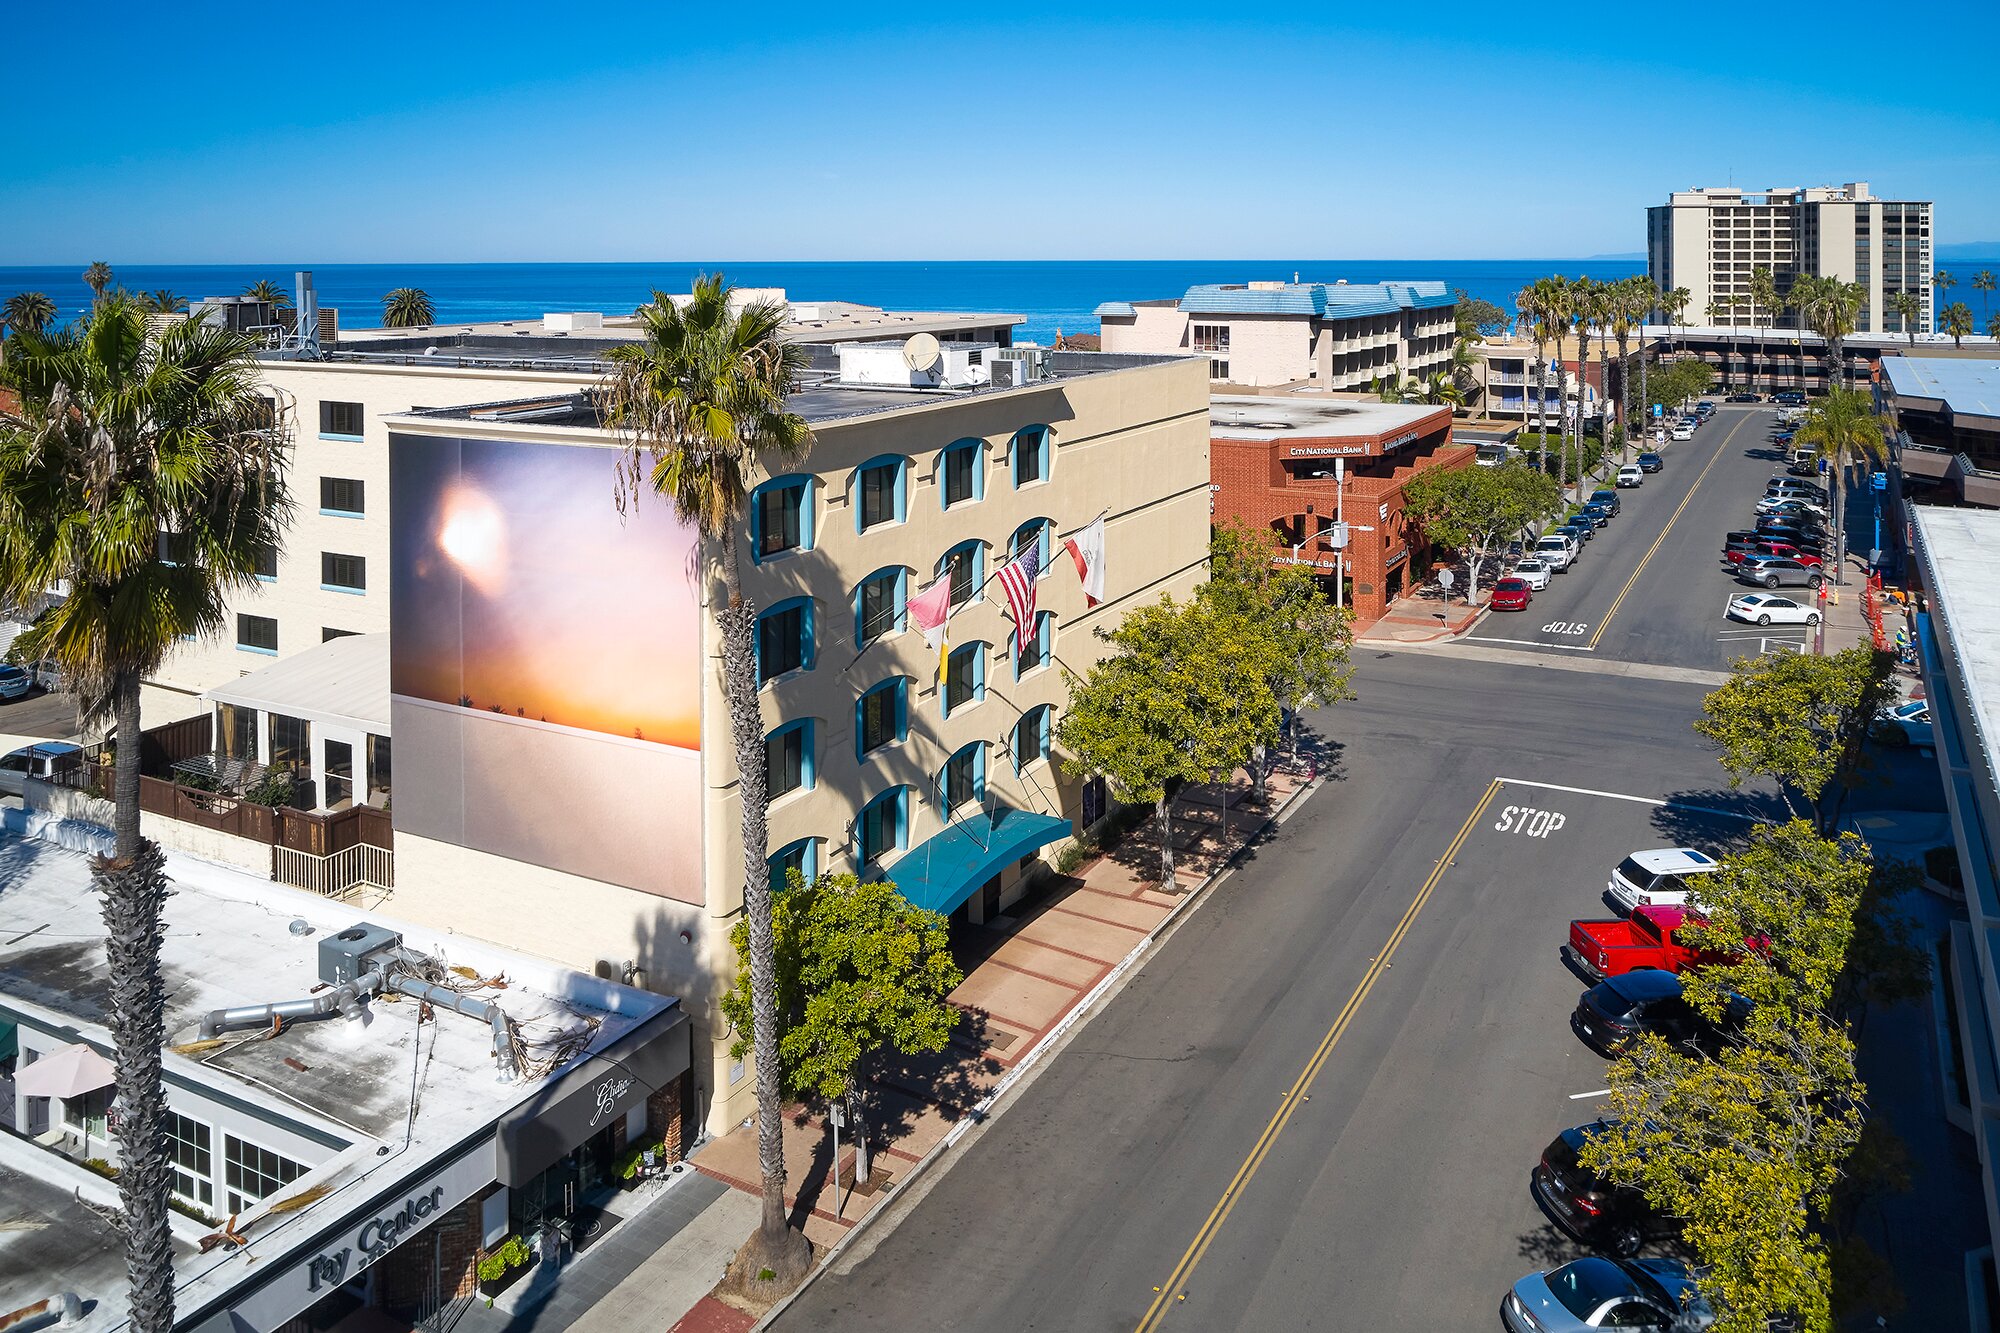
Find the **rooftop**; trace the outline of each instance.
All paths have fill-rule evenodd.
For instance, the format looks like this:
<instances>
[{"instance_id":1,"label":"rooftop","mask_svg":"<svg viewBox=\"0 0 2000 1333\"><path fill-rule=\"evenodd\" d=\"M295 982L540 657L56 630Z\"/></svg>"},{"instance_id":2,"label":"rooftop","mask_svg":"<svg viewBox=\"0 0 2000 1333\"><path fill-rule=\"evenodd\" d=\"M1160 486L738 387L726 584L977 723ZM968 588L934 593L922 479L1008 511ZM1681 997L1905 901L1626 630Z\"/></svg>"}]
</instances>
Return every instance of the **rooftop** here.
<instances>
[{"instance_id":1,"label":"rooftop","mask_svg":"<svg viewBox=\"0 0 2000 1333\"><path fill-rule=\"evenodd\" d=\"M1448 419L1452 410L1447 406L1385 403L1369 399L1272 395L1211 398L1211 436L1231 439L1278 440L1287 438L1372 437L1393 435L1441 416Z\"/></svg>"},{"instance_id":2,"label":"rooftop","mask_svg":"<svg viewBox=\"0 0 2000 1333\"><path fill-rule=\"evenodd\" d=\"M1938 401L1956 416L1984 417L2000 420L2000 361L1963 358L1885 357L1881 365L1895 393L1900 397Z\"/></svg>"},{"instance_id":3,"label":"rooftop","mask_svg":"<svg viewBox=\"0 0 2000 1333\"><path fill-rule=\"evenodd\" d=\"M389 734L389 637L387 633L339 636L261 669L246 673L204 693L204 699L293 716L348 723L376 734Z\"/></svg>"},{"instance_id":4,"label":"rooftop","mask_svg":"<svg viewBox=\"0 0 2000 1333\"><path fill-rule=\"evenodd\" d=\"M1202 284L1190 287L1177 303L1183 312L1206 314L1286 314L1340 319L1392 313L1403 309L1449 307L1456 301L1441 281L1422 281L1351 284L1341 280L1333 283L1261 282L1242 284ZM1096 309L1098 317L1131 317L1135 312L1132 302L1107 302Z\"/></svg>"},{"instance_id":5,"label":"rooftop","mask_svg":"<svg viewBox=\"0 0 2000 1333\"><path fill-rule=\"evenodd\" d=\"M161 962L167 996L165 1073L169 1102L253 1106L259 1118L322 1147L324 1160L239 1218L248 1245L176 1255L177 1305L188 1314L222 1297L374 1196L445 1159L508 1115L529 1112L552 1078L643 1027L672 1019L675 1001L269 883L242 873L171 854ZM0 1017L40 1030L62 1032L107 1054L110 979L87 855L19 834L26 812L12 811L0 851ZM97 1305L82 1327L109 1329L123 1322L123 1257L98 1253L72 1195L110 1185L58 1154L0 1131L0 1310L13 1310L66 1285ZM525 1074L513 1082L501 1082L487 1023L443 1010L422 1022L417 1002L368 1001L361 1018L255 1029L197 1043L200 1018L210 1010L296 999L320 989L318 946L330 935L364 921L402 933L405 947L432 958L453 986L502 1007L527 1053ZM44 1255L57 1244L75 1275L58 1283ZM189 1243L211 1228L175 1214L175 1237ZM311 1201L285 1210L271 1205L304 1195Z\"/></svg>"}]
</instances>

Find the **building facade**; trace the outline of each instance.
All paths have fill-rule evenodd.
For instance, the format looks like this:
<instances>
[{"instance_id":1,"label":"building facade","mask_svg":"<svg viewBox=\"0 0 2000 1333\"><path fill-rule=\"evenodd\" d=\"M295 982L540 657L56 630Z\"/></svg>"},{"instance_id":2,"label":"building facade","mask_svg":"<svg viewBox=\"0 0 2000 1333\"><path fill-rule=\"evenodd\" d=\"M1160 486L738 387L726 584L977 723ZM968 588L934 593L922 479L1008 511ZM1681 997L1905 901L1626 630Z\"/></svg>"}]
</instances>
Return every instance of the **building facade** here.
<instances>
[{"instance_id":1,"label":"building facade","mask_svg":"<svg viewBox=\"0 0 2000 1333\"><path fill-rule=\"evenodd\" d=\"M1688 314L1698 322L1728 322L1709 313L1717 303L1734 310L1745 326L1797 327L1797 316L1781 301L1799 275L1811 274L1859 283L1868 293L1856 323L1858 333L1929 333L1932 329L1932 202L1876 198L1864 181L1841 185L1748 192L1735 187L1712 187L1674 192L1667 203L1647 209L1648 273L1663 292L1685 287L1690 295ZM1769 311L1754 301L1749 280L1758 266L1771 269L1781 305ZM1915 328L1908 330L1890 302L1900 291L1916 294L1922 310Z\"/></svg>"},{"instance_id":2,"label":"building facade","mask_svg":"<svg viewBox=\"0 0 2000 1333\"><path fill-rule=\"evenodd\" d=\"M1404 488L1410 478L1427 469L1471 467L1478 450L1452 442L1452 409L1443 406L1397 405L1349 399L1258 396L1214 398L1210 416L1213 504L1216 524L1234 520L1278 537L1280 562L1306 564L1364 621L1382 617L1390 601L1412 588L1428 552L1404 516Z\"/></svg>"},{"instance_id":3,"label":"building facade","mask_svg":"<svg viewBox=\"0 0 2000 1333\"><path fill-rule=\"evenodd\" d=\"M836 372L793 399L817 437L807 458L760 474L733 553L695 534L653 495L613 508L618 439L583 396L401 414L387 422L395 496L391 714L401 778L396 805L396 911L432 926L474 933L601 974L636 975L685 997L695 1026L696 1078L709 1126L720 1130L749 1114L755 1075L727 1053L733 1037L716 1004L735 976L729 933L742 908L741 813L721 675L721 561L734 557L753 607L769 801L768 874L848 872L889 877L916 904L978 921L1005 911L1032 883L1042 854L1102 816L1104 791L1066 775L1052 743L1070 672L1085 673L1105 649L1099 636L1132 606L1190 594L1204 576L1209 526L1208 379L1198 360L1052 352L974 385L913 391L898 348L885 349L906 383L872 382L865 349L843 348L823 365ZM1022 644L994 573L1023 550L1039 559L1034 620ZM1091 607L1061 538L1103 517L1107 595ZM947 652L941 655L909 621L908 600L940 577L952 580Z\"/></svg>"},{"instance_id":4,"label":"building facade","mask_svg":"<svg viewBox=\"0 0 2000 1333\"><path fill-rule=\"evenodd\" d=\"M1449 368L1456 331L1456 301L1440 282L1316 283L1254 281L1244 284L1198 285L1177 299L1106 303L1096 308L1104 352L1201 356L1208 360L1211 380L1223 386L1264 387L1306 382L1327 390L1360 390L1375 382L1426 377Z\"/></svg>"},{"instance_id":5,"label":"building facade","mask_svg":"<svg viewBox=\"0 0 2000 1333\"><path fill-rule=\"evenodd\" d=\"M1938 502L2000 508L2000 360L1938 357L1890 356L1881 362L1882 390L1896 426L1897 456L1905 492Z\"/></svg>"}]
</instances>

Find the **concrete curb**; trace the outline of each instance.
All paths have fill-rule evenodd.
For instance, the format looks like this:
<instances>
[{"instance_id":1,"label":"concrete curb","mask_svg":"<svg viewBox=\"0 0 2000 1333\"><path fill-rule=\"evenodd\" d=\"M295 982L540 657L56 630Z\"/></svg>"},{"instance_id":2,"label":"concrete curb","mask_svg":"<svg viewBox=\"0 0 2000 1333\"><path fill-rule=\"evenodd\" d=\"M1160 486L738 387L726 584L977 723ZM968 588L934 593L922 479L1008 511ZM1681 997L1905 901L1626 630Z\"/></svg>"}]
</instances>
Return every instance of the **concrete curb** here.
<instances>
[{"instance_id":1,"label":"concrete curb","mask_svg":"<svg viewBox=\"0 0 2000 1333\"><path fill-rule=\"evenodd\" d=\"M762 1333L835 1263L845 1250L878 1219L895 1207L901 1196L973 1128L998 1115L1002 1098L1072 1029L1084 1021L1112 988L1147 954L1166 933L1208 896L1211 890L1234 873L1243 857L1326 782L1316 769L1313 776L1296 790L1213 873L1197 885L1156 924L1138 944L1084 995L931 1150L911 1166L892 1196L859 1219L824 1256L818 1257L807 1277L753 1326L751 1333Z\"/></svg>"}]
</instances>

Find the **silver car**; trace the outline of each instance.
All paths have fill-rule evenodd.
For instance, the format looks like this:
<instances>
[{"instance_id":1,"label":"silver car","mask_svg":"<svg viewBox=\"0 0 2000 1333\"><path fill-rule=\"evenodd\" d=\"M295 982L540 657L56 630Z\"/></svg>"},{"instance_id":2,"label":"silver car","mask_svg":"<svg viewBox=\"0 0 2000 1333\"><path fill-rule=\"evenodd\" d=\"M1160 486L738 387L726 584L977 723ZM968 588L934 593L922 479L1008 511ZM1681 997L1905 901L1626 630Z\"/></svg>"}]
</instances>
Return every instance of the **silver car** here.
<instances>
[{"instance_id":1,"label":"silver car","mask_svg":"<svg viewBox=\"0 0 2000 1333\"><path fill-rule=\"evenodd\" d=\"M1502 1302L1500 1313L1505 1326L1514 1333L1578 1333L1607 1328L1655 1330L1659 1333L1698 1333L1714 1324L1714 1312L1699 1295L1692 1270L1679 1260L1653 1258L1617 1261L1592 1256L1521 1278Z\"/></svg>"}]
</instances>

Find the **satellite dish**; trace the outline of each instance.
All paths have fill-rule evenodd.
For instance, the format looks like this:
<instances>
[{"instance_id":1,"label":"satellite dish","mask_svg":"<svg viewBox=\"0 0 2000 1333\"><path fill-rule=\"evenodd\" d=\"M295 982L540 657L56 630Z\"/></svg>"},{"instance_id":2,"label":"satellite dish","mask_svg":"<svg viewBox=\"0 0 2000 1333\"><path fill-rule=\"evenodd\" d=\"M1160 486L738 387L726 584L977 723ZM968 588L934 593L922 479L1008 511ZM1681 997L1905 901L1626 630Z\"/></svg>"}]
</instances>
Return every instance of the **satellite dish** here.
<instances>
[{"instance_id":1,"label":"satellite dish","mask_svg":"<svg viewBox=\"0 0 2000 1333\"><path fill-rule=\"evenodd\" d=\"M907 366L914 372L928 371L938 363L941 355L940 345L936 337L928 333L919 333L909 338L903 345L903 355Z\"/></svg>"}]
</instances>

